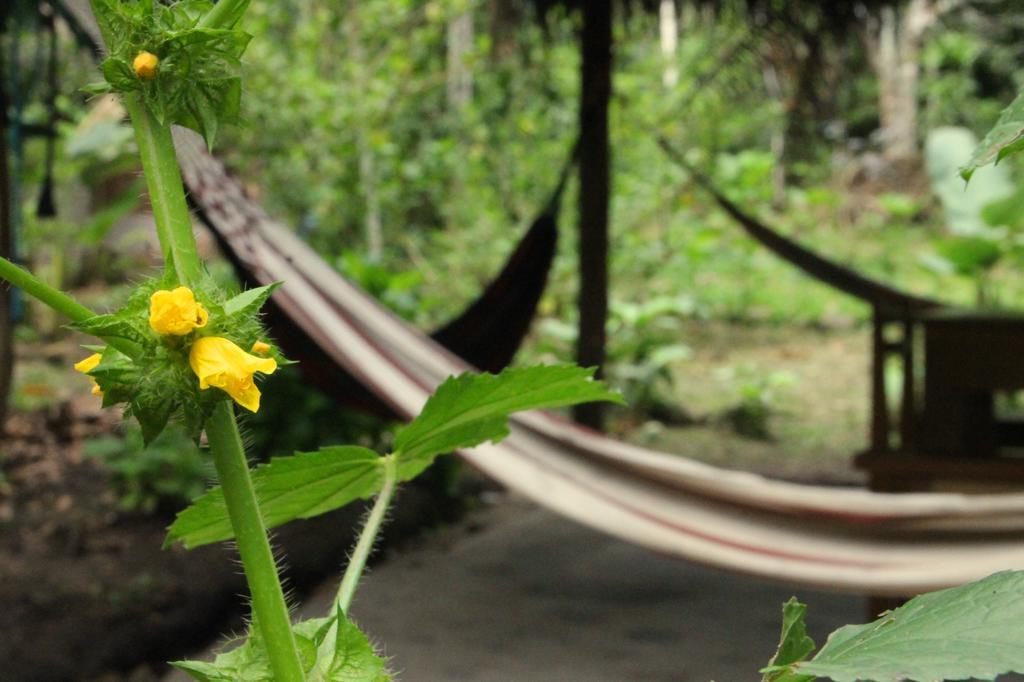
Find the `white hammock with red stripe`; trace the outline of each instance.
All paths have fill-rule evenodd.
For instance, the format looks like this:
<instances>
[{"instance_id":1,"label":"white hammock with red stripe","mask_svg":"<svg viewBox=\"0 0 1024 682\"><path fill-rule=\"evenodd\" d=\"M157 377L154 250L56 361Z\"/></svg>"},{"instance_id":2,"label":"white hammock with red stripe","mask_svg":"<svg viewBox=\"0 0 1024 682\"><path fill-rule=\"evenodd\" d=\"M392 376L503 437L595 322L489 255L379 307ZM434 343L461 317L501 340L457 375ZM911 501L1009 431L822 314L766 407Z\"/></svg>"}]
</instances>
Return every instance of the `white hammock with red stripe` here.
<instances>
[{"instance_id":1,"label":"white hammock with red stripe","mask_svg":"<svg viewBox=\"0 0 1024 682\"><path fill-rule=\"evenodd\" d=\"M802 485L714 467L680 457L618 442L543 411L514 416L511 435L498 445L488 444L460 454L487 475L542 505L596 529L662 553L721 568L820 588L900 596L962 583L1002 569L1024 568L1024 494L970 495L943 493L884 494L861 490ZM174 131L185 182L205 220L227 241L250 273L259 283L284 282L274 295L275 302L331 358L403 416L417 414L434 388L448 376L471 369L435 342L395 316L325 263L315 252L251 201L192 132Z\"/></svg>"}]
</instances>

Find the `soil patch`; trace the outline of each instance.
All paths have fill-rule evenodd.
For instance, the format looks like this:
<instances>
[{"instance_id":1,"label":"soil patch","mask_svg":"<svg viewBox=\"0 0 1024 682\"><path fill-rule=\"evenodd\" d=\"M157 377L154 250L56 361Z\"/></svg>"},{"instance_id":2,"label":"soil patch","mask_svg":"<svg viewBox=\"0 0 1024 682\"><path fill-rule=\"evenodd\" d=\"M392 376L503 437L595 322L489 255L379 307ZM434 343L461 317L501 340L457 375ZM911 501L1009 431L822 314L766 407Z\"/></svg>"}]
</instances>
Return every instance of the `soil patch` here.
<instances>
[{"instance_id":1,"label":"soil patch","mask_svg":"<svg viewBox=\"0 0 1024 682\"><path fill-rule=\"evenodd\" d=\"M794 480L848 484L862 484L866 476L851 467L852 457L867 447L869 383L869 329L821 330L798 327L736 325L710 321L690 322L684 338L694 355L672 366L671 400L693 418L691 424L681 426L654 422L633 426L626 437L644 445L725 467L748 470Z\"/></svg>"},{"instance_id":2,"label":"soil patch","mask_svg":"<svg viewBox=\"0 0 1024 682\"><path fill-rule=\"evenodd\" d=\"M6 435L0 443L0 613L0 660L4 660L0 680L15 682L90 680L143 682L159 679L166 670L165 661L180 659L224 632L241 629L245 610L245 586L234 551L216 545L188 552L180 548L160 549L173 513L131 514L119 509L109 474L98 461L82 455L84 442L116 432L121 418L113 411L100 411L83 377L64 376L73 395L31 412L16 412L7 420ZM275 546L286 559L288 587L294 599L342 567L362 510L358 505L310 521L290 523L275 534ZM405 488L386 540L393 542L458 513L456 506L422 485ZM65 357L53 364L70 367ZM70 355L82 353L71 345Z\"/></svg>"}]
</instances>

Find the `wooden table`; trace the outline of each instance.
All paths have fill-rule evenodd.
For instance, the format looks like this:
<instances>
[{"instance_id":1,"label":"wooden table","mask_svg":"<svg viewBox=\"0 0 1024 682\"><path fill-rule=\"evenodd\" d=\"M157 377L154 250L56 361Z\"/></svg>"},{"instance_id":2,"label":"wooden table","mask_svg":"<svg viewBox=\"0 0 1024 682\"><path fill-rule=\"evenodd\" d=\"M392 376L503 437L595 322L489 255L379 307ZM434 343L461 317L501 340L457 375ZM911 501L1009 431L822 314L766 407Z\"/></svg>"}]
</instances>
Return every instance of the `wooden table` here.
<instances>
[{"instance_id":1,"label":"wooden table","mask_svg":"<svg viewBox=\"0 0 1024 682\"><path fill-rule=\"evenodd\" d=\"M1024 421L997 414L997 395L1024 392L1024 315L1000 312L946 309L922 312L904 324L905 336L898 343L876 346L876 353L899 353L905 379L895 445L890 445L890 438L875 437L871 449L857 457L857 466L870 471L872 488L891 491L947 489L974 490L1020 489L1024 484ZM874 394L874 413L889 409L884 392ZM875 359L877 365L884 363L885 357Z\"/></svg>"}]
</instances>

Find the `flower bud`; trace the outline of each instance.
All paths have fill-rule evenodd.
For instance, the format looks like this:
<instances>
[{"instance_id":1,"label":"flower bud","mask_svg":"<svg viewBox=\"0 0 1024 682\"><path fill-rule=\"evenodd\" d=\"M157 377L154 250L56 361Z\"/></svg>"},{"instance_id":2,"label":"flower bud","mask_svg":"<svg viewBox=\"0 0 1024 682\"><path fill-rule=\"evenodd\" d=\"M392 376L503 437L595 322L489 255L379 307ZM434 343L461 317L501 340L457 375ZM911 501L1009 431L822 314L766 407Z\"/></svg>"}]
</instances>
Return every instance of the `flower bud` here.
<instances>
[{"instance_id":1,"label":"flower bud","mask_svg":"<svg viewBox=\"0 0 1024 682\"><path fill-rule=\"evenodd\" d=\"M159 63L159 59L156 55L146 51L142 51L133 59L133 68L136 74L140 79L147 80L153 80L156 76Z\"/></svg>"}]
</instances>

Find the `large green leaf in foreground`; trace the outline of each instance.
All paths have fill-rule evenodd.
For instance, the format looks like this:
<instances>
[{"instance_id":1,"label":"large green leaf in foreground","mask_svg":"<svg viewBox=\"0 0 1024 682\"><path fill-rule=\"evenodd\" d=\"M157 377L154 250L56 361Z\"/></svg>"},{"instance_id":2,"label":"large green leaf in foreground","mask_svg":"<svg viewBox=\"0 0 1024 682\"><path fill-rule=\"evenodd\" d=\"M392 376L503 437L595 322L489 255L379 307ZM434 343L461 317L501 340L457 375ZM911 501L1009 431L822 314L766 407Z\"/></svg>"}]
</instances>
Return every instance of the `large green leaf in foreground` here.
<instances>
[{"instance_id":1,"label":"large green leaf in foreground","mask_svg":"<svg viewBox=\"0 0 1024 682\"><path fill-rule=\"evenodd\" d=\"M1001 114L996 124L988 133L974 152L969 162L961 170L961 175L965 180L969 180L975 169L993 162L997 163L1006 157L1024 148L1024 92L1021 92L1015 99Z\"/></svg>"},{"instance_id":2,"label":"large green leaf in foreground","mask_svg":"<svg viewBox=\"0 0 1024 682\"><path fill-rule=\"evenodd\" d=\"M885 682L977 679L989 681L1004 673L1024 671L1024 571L998 573L975 583L918 596L896 611L887 612L871 624L846 626L834 632L814 660L792 664L789 669L794 673L832 679L836 682Z\"/></svg>"},{"instance_id":3,"label":"large green leaf in foreground","mask_svg":"<svg viewBox=\"0 0 1024 682\"><path fill-rule=\"evenodd\" d=\"M297 453L291 457L275 458L254 471L252 477L265 523L269 529L297 518L309 518L338 508L355 500L370 497L379 490L383 480L382 460L375 451L356 446L333 446L309 453ZM165 545L178 541L190 548L233 538L234 534L228 516L221 488L216 487L197 500L194 504L179 514L169 531Z\"/></svg>"},{"instance_id":4,"label":"large green leaf in foreground","mask_svg":"<svg viewBox=\"0 0 1024 682\"><path fill-rule=\"evenodd\" d=\"M515 412L598 401L622 402L622 396L608 389L602 382L592 380L595 369L565 365L561 366L538 366L505 370L499 375L469 373L447 379L428 401L420 415L397 433L394 449L399 458L399 479L406 480L412 478L429 465L437 455L458 449L472 447L488 441L498 442L508 434L507 417Z\"/></svg>"},{"instance_id":5,"label":"large green leaf in foreground","mask_svg":"<svg viewBox=\"0 0 1024 682\"><path fill-rule=\"evenodd\" d=\"M540 366L507 370L498 375L468 373L447 379L427 402L421 414L399 432L394 445L399 481L413 479L440 454L504 438L508 433L508 418L513 412L601 400L622 401L620 396L592 379L593 371L572 366ZM375 495L384 483L383 459L371 450L354 446L336 446L283 458L275 458L251 474L263 516L268 529L298 518L309 518ZM180 514L169 529L166 545L178 541L191 548L234 537L221 490L215 487Z\"/></svg>"}]
</instances>

